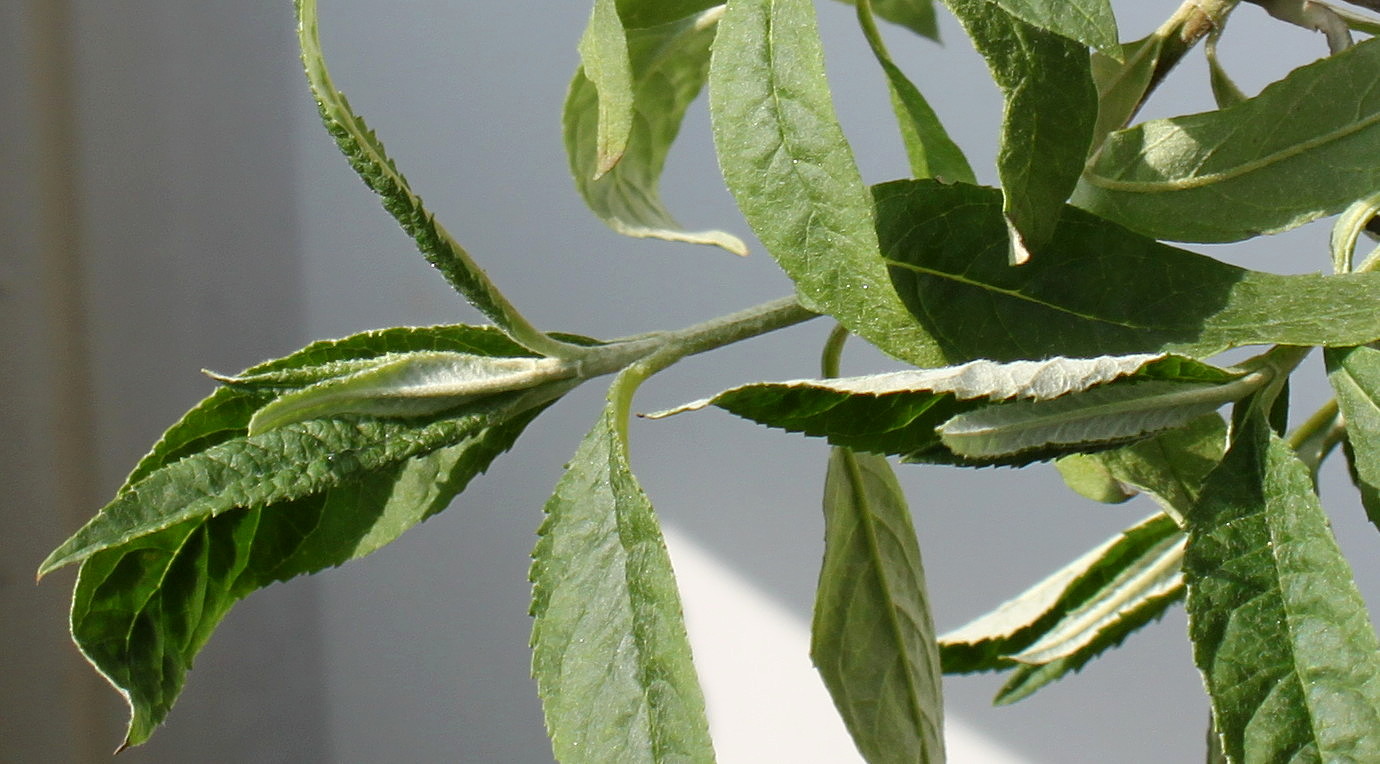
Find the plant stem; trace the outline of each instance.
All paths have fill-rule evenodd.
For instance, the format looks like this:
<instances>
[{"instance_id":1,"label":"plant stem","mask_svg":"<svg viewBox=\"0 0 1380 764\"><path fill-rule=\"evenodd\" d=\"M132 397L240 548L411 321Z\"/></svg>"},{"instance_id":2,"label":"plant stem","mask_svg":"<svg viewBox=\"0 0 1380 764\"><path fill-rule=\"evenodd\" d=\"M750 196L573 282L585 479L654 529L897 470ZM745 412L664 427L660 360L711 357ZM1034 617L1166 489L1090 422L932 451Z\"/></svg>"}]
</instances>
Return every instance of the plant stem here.
<instances>
[{"instance_id":1,"label":"plant stem","mask_svg":"<svg viewBox=\"0 0 1380 764\"><path fill-rule=\"evenodd\" d=\"M1215 29L1221 28L1230 12L1239 4L1240 0L1185 0L1180 6L1151 36L1163 40L1155 67L1145 91L1127 121L1131 119L1170 72L1197 43Z\"/></svg>"}]
</instances>

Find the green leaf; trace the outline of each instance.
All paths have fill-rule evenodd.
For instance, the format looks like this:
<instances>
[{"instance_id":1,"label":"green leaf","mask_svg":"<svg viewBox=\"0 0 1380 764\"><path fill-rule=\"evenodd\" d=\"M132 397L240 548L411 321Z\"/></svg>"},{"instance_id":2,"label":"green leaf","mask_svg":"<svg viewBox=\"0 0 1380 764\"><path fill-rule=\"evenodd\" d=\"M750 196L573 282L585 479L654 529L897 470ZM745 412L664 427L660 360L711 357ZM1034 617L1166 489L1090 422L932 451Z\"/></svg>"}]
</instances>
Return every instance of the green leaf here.
<instances>
[{"instance_id":1,"label":"green leaf","mask_svg":"<svg viewBox=\"0 0 1380 764\"><path fill-rule=\"evenodd\" d=\"M91 555L82 563L73 597L71 627L74 640L84 656L126 698L132 714L123 746L135 746L147 740L167 715L179 694L195 658L223 617L239 599L274 582L317 571L368 554L441 509L516 438L543 406L471 435L454 445L354 479L310 497L183 522Z\"/></svg>"},{"instance_id":2,"label":"green leaf","mask_svg":"<svg viewBox=\"0 0 1380 764\"><path fill-rule=\"evenodd\" d=\"M1207 38L1204 42L1204 52L1209 68L1210 84L1215 101L1219 108L1224 108L1238 104L1249 98L1234 82L1221 63L1217 53L1217 44L1224 27L1217 27Z\"/></svg>"},{"instance_id":3,"label":"green leaf","mask_svg":"<svg viewBox=\"0 0 1380 764\"><path fill-rule=\"evenodd\" d=\"M1351 272L1353 268L1352 261L1359 238L1380 212L1380 193L1374 193L1351 204L1335 221L1330 238L1334 272L1341 273Z\"/></svg>"},{"instance_id":4,"label":"green leaf","mask_svg":"<svg viewBox=\"0 0 1380 764\"><path fill-rule=\"evenodd\" d=\"M913 174L917 178L935 178L946 181L976 182L973 172L961 150L952 140L935 113L921 93L892 60L874 20L872 12L875 5L871 0L856 1L859 21L871 49L887 77L893 106Z\"/></svg>"},{"instance_id":5,"label":"green leaf","mask_svg":"<svg viewBox=\"0 0 1380 764\"><path fill-rule=\"evenodd\" d=\"M1103 51L1114 52L1118 43L1118 30L1110 0L984 0L999 7L1016 18L1038 28Z\"/></svg>"},{"instance_id":6,"label":"green leaf","mask_svg":"<svg viewBox=\"0 0 1380 764\"><path fill-rule=\"evenodd\" d=\"M1095 458L1096 453L1074 453L1055 460L1055 465L1066 485L1081 496L1100 503L1113 504L1123 503L1136 496L1137 490L1124 484L1101 462Z\"/></svg>"},{"instance_id":7,"label":"green leaf","mask_svg":"<svg viewBox=\"0 0 1380 764\"><path fill-rule=\"evenodd\" d=\"M1271 430L1258 408L1246 417L1221 465L1210 476L1190 517L1184 571L1188 586L1189 627L1195 661L1205 678L1224 751L1232 761L1380 761L1380 643L1313 489L1309 470Z\"/></svg>"},{"instance_id":8,"label":"green leaf","mask_svg":"<svg viewBox=\"0 0 1380 764\"><path fill-rule=\"evenodd\" d=\"M583 68L575 74L562 114L566 149L576 186L590 208L615 231L625 235L716 245L736 254L747 254L747 247L740 239L722 231L689 232L681 228L661 201L658 185L668 152L678 133L687 108L699 93L707 76L710 44L714 40L717 18L722 14L722 6L656 27L629 30L626 43L632 81L631 125L622 159L609 170L599 164L602 102L599 90Z\"/></svg>"},{"instance_id":9,"label":"green leaf","mask_svg":"<svg viewBox=\"0 0 1380 764\"><path fill-rule=\"evenodd\" d=\"M660 26L695 16L715 7L723 4L723 0L618 0L617 10L626 31Z\"/></svg>"},{"instance_id":10,"label":"green leaf","mask_svg":"<svg viewBox=\"0 0 1380 764\"><path fill-rule=\"evenodd\" d=\"M415 241L421 253L467 301L524 346L545 355L561 357L572 354L569 346L544 334L531 325L507 300L478 265L442 225L436 221L393 162L376 136L352 110L348 102L332 81L321 49L316 0L295 0L301 57L310 87L324 125L363 182L380 196L385 209Z\"/></svg>"},{"instance_id":11,"label":"green leaf","mask_svg":"<svg viewBox=\"0 0 1380 764\"><path fill-rule=\"evenodd\" d=\"M1010 236L1009 260L1013 265L1028 262L1033 251L1042 250L1053 235L1066 199L1075 188L1089 149L1097 117L1098 97L1085 47L1069 39L1023 21L1006 6L1023 7L1034 16L1072 18L1080 16L1037 2L993 2L989 0L946 0L984 58L1005 99L1000 146L997 163L1003 189L1003 214ZM1103 2L1058 3L1083 10ZM1110 42L1116 43L1114 24Z\"/></svg>"},{"instance_id":12,"label":"green leaf","mask_svg":"<svg viewBox=\"0 0 1380 764\"><path fill-rule=\"evenodd\" d=\"M993 459L1041 448L1123 442L1149 434L1183 426L1257 389L1259 382L1250 378L1234 384L1155 382L1110 385L1048 401L1018 401L960 413L937 428L944 445L960 456L975 460Z\"/></svg>"},{"instance_id":13,"label":"green leaf","mask_svg":"<svg viewBox=\"0 0 1380 764\"><path fill-rule=\"evenodd\" d=\"M1369 40L1331 57L1297 69L1249 100L1219 111L1147 122L1109 136L1092 160L1073 200L1079 206L1154 238L1185 241L1223 242L1283 231L1336 212L1380 187L1380 167L1372 159L1380 148L1380 94L1357 83L1369 82L1380 63L1380 40ZM1279 119L1282 114L1308 115L1307 119Z\"/></svg>"},{"instance_id":14,"label":"green leaf","mask_svg":"<svg viewBox=\"0 0 1380 764\"><path fill-rule=\"evenodd\" d=\"M756 236L795 282L801 304L812 311L831 314L852 332L902 360L925 366L915 349L923 347L927 338L896 296L878 252L871 199L861 179L831 102L813 8L809 0L734 0L721 19L710 63L709 98L715 143L725 181Z\"/></svg>"},{"instance_id":15,"label":"green leaf","mask_svg":"<svg viewBox=\"0 0 1380 764\"><path fill-rule=\"evenodd\" d=\"M871 4L876 15L890 22L906 28L917 34L935 41L939 41L939 34L933 0L872 0ZM856 0L839 0L847 4L857 5Z\"/></svg>"},{"instance_id":16,"label":"green leaf","mask_svg":"<svg viewBox=\"0 0 1380 764\"><path fill-rule=\"evenodd\" d=\"M1375 294L1380 294L1380 275L1369 273L1328 276L1309 274L1285 276L1244 270L1207 257L1164 245L1069 207L1044 257L1018 269L1006 266L1006 240L996 190L923 181L899 181L875 187L880 241L899 294L929 334L928 346L914 348L910 354L932 359L931 366L985 358L1002 361L1055 356L1083 357L1169 351L1202 358L1240 345L1267 344L1350 346L1380 339L1380 313L1374 309Z\"/></svg>"},{"instance_id":17,"label":"green leaf","mask_svg":"<svg viewBox=\"0 0 1380 764\"><path fill-rule=\"evenodd\" d=\"M944 762L941 669L919 548L904 495L884 458L832 448L825 485L825 549L814 613L811 654L857 746L868 761Z\"/></svg>"},{"instance_id":18,"label":"green leaf","mask_svg":"<svg viewBox=\"0 0 1380 764\"><path fill-rule=\"evenodd\" d=\"M614 0L595 0L591 17L579 44L581 72L597 95L594 179L598 179L614 167L622 157L629 140L634 119L633 74L629 54L627 37Z\"/></svg>"},{"instance_id":19,"label":"green leaf","mask_svg":"<svg viewBox=\"0 0 1380 764\"><path fill-rule=\"evenodd\" d=\"M991 612L939 638L945 673L964 673L1012 668L1022 656L1033 663L1022 671L1036 668L1037 648L1048 651L1051 670L1042 685L1083 664L1157 616L1179 595L1174 594L1178 551L1183 539L1176 522L1161 512L1111 538Z\"/></svg>"},{"instance_id":20,"label":"green leaf","mask_svg":"<svg viewBox=\"0 0 1380 764\"><path fill-rule=\"evenodd\" d=\"M638 380L630 370L615 380L605 412L578 448L548 504L533 557L533 667L556 757L561 762L713 762L702 695L696 680L673 573L653 507L629 470L625 423L631 396Z\"/></svg>"},{"instance_id":21,"label":"green leaf","mask_svg":"<svg viewBox=\"0 0 1380 764\"><path fill-rule=\"evenodd\" d=\"M1180 522L1196 501L1203 482L1225 453L1227 429L1220 415L1213 413L1194 420L1183 427L1170 430L1130 445L1095 453L1071 455L1060 460L1060 470L1064 470L1066 461L1089 463L1097 467L1119 486L1128 487L1145 493L1155 500L1171 516Z\"/></svg>"},{"instance_id":22,"label":"green leaf","mask_svg":"<svg viewBox=\"0 0 1380 764\"><path fill-rule=\"evenodd\" d=\"M1098 113L1094 133L1093 146L1100 145L1106 135L1125 126L1138 110L1146 97L1154 74L1158 67L1165 42L1164 36L1153 35L1120 46L1120 60L1104 53L1092 53L1091 69L1099 97Z\"/></svg>"},{"instance_id":23,"label":"green leaf","mask_svg":"<svg viewBox=\"0 0 1380 764\"><path fill-rule=\"evenodd\" d=\"M1346 425L1346 436L1350 446L1350 456L1353 469L1353 479L1360 493L1363 505L1371 522L1380 528L1380 349L1367 346L1327 349L1324 355L1329 380L1336 394L1338 404Z\"/></svg>"},{"instance_id":24,"label":"green leaf","mask_svg":"<svg viewBox=\"0 0 1380 764\"><path fill-rule=\"evenodd\" d=\"M1078 396L1119 387L1113 381L1133 382L1132 387L1149 384L1212 389L1220 404L1224 400L1238 395L1232 374L1183 357L1132 356L1123 358L1071 359L1062 358L1006 364L978 361L951 368L896 372L861 377L748 384L674 409L649 415L657 418L714 405L754 421L791 431L826 437L831 444L878 453L900 455L912 461L954 461L977 464L1022 463L1051 456L1060 449L1038 449L1038 445L1023 447L1020 454L970 455L948 450L937 429L966 412L997 410L1033 402L1042 406L1062 405ZM990 401L1013 398L1026 400L993 405ZM1178 400L1165 405L1179 406Z\"/></svg>"},{"instance_id":25,"label":"green leaf","mask_svg":"<svg viewBox=\"0 0 1380 764\"><path fill-rule=\"evenodd\" d=\"M497 357L449 351L416 351L402 354L391 354L372 360L367 367L339 376L331 377L280 396L257 411L247 427L251 436L310 419L355 415L390 417L415 417L436 414L486 396L535 387L542 384L576 377L579 371L576 365L562 359Z\"/></svg>"}]
</instances>

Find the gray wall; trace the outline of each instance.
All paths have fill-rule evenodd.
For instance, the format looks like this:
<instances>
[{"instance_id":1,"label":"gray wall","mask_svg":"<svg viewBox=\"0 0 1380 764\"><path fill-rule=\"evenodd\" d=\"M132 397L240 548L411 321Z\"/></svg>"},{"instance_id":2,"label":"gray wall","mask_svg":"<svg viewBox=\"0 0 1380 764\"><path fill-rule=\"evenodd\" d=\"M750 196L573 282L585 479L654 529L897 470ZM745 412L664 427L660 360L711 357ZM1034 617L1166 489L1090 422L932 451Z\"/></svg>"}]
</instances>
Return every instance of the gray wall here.
<instances>
[{"instance_id":1,"label":"gray wall","mask_svg":"<svg viewBox=\"0 0 1380 764\"><path fill-rule=\"evenodd\" d=\"M290 350L305 339L391 325L479 320L429 269L344 164L318 125L293 57L289 3L141 4L136 18L100 3L75 1L55 40L39 45L38 30L60 2L0 5L0 62L23 76L1 80L0 103L28 104L0 152L5 176L40 178L38 195L9 183L0 196L0 219L16 254L0 260L0 318L5 326L2 400L4 500L3 611L29 614L2 634L32 660L0 674L0 761L93 761L117 739L121 704L87 677L64 637L61 613L70 575L32 589L28 575L42 555L91 512L163 427L210 387L195 369L229 370ZM550 761L527 665L527 557L547 494L596 411L602 391L592 383L551 410L446 513L366 560L250 597L212 640L168 726L134 760L178 761L213 750L220 761ZM338 0L323 7L322 35L335 77L433 209L539 325L605 336L676 327L788 293L791 286L760 247L744 260L710 249L618 238L585 212L571 188L559 139L559 109L587 11L584 3L506 5ZM820 555L823 445L708 412L633 426L634 467L664 518L806 619ZM967 472L906 466L899 470L912 498L940 628L956 627L1152 509L1144 502L1102 508L1072 496L1050 469ZM1036 761L1175 761L1200 757L1206 706L1176 611L1114 653L1029 701L1003 710L986 706L1000 679L956 678L946 686L949 711ZM944 48L893 33L893 47L989 183L1000 100L978 59L946 17ZM879 79L845 6L821 3L838 103L868 181L891 179L905 166ZM750 379L814 375L824 320L687 362L646 385L637 408L659 409ZM717 176L702 108L693 110L668 172L666 198L687 224L744 229ZM1324 51L1319 37L1266 25L1257 8L1238 13L1236 34L1264 34L1258 50L1228 46L1249 89ZM1234 257L1275 270L1321 270L1327 262L1319 231L1265 241ZM1335 470L1324 487L1349 552L1375 560L1374 537ZM1175 3L1118 3L1124 27L1146 33ZM1200 64L1185 67L1195 109L1209 104ZM891 363L856 347L847 362L859 374ZM50 83L45 66L68 76Z\"/></svg>"}]
</instances>

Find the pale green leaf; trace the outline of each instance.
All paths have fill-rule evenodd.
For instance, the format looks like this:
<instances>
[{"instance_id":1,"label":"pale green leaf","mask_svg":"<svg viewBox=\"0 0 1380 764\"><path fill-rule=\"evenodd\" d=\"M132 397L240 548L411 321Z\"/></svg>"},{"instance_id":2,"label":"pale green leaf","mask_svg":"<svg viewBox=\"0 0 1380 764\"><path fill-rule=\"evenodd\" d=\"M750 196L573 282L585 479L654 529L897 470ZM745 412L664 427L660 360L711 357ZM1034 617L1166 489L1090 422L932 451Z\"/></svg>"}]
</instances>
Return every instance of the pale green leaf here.
<instances>
[{"instance_id":1,"label":"pale green leaf","mask_svg":"<svg viewBox=\"0 0 1380 764\"><path fill-rule=\"evenodd\" d=\"M1351 271L1356 246L1361 235L1380 213L1380 193L1374 193L1351 204L1336 220L1331 233L1330 244L1334 271L1338 273L1346 273Z\"/></svg>"},{"instance_id":2,"label":"pale green leaf","mask_svg":"<svg viewBox=\"0 0 1380 764\"><path fill-rule=\"evenodd\" d=\"M1336 394L1338 404L1346 425L1346 437L1350 447L1349 454L1353 468L1353 479L1357 486L1366 512L1372 523L1380 528L1380 349L1368 346L1349 348L1326 349L1324 356L1330 382Z\"/></svg>"},{"instance_id":3,"label":"pale green leaf","mask_svg":"<svg viewBox=\"0 0 1380 764\"><path fill-rule=\"evenodd\" d=\"M747 254L747 247L739 238L721 231L685 231L675 220L660 199L659 180L670 148L678 134L686 109L699 93L707 76L710 44L715 37L715 25L722 12L722 6L659 26L627 31L627 46L632 78L632 124L621 161L602 173L599 164L599 137L602 129L600 92L582 68L573 78L563 111L563 128L567 154L576 187L592 210L615 231L625 235L716 245L736 254Z\"/></svg>"},{"instance_id":4,"label":"pale green leaf","mask_svg":"<svg viewBox=\"0 0 1380 764\"><path fill-rule=\"evenodd\" d=\"M1150 517L1099 545L991 612L940 638L945 673L962 673L1005 669L1017 665L1016 657L1048 637L1047 645L1061 644L1072 649L1062 654L1055 648L1050 664L1061 663L1046 679L1050 680L1078 667L1161 613L1175 597L1167 584L1177 570L1172 552L1183 539L1176 523L1163 513Z\"/></svg>"},{"instance_id":5,"label":"pale green leaf","mask_svg":"<svg viewBox=\"0 0 1380 764\"><path fill-rule=\"evenodd\" d=\"M564 764L630 762L711 762L714 758L671 565L653 508L632 474L628 462L625 431L629 399L637 380L627 371L614 383L606 409L579 447L546 506L546 515L533 556L533 675L536 679L556 757Z\"/></svg>"},{"instance_id":6,"label":"pale green leaf","mask_svg":"<svg viewBox=\"0 0 1380 764\"><path fill-rule=\"evenodd\" d=\"M627 38L615 0L595 0L590 20L578 45L581 61L581 71L597 94L595 154L595 171L592 177L597 179L613 168L621 159L628 143L634 119L633 73L630 61Z\"/></svg>"},{"instance_id":7,"label":"pale green leaf","mask_svg":"<svg viewBox=\"0 0 1380 764\"><path fill-rule=\"evenodd\" d=\"M1225 453L1227 429L1220 415L1214 413L1199 418L1180 428L1176 428L1127 446L1093 453L1072 455L1060 460L1061 472L1065 461L1089 463L1096 466L1119 486L1144 492L1158 503L1172 517L1181 522L1196 500L1203 481Z\"/></svg>"},{"instance_id":8,"label":"pale green leaf","mask_svg":"<svg viewBox=\"0 0 1380 764\"><path fill-rule=\"evenodd\" d=\"M1080 453L1073 453L1055 460L1055 465L1062 479L1069 488L1080 495L1096 502L1110 504L1120 504L1134 497L1138 493L1135 489L1121 482L1109 468L1095 457L1098 454Z\"/></svg>"},{"instance_id":9,"label":"pale green leaf","mask_svg":"<svg viewBox=\"0 0 1380 764\"><path fill-rule=\"evenodd\" d=\"M1152 237L1182 241L1223 242L1283 231L1336 212L1380 187L1380 165L1373 160L1380 148L1380 91L1366 86L1380 65L1380 40L1368 40L1343 52L1298 69L1249 100L1218 111L1146 122L1109 136L1090 163L1074 199L1077 205ZM1307 115L1303 118L1283 118L1279 115Z\"/></svg>"},{"instance_id":10,"label":"pale green leaf","mask_svg":"<svg viewBox=\"0 0 1380 764\"><path fill-rule=\"evenodd\" d=\"M488 395L525 389L577 376L578 368L570 362L559 359L498 357L448 351L415 351L408 353L386 355L373 360L366 368L318 382L280 396L256 412L247 429L251 436L310 419L348 415L362 415L388 417L415 417L436 414Z\"/></svg>"},{"instance_id":11,"label":"pale green leaf","mask_svg":"<svg viewBox=\"0 0 1380 764\"><path fill-rule=\"evenodd\" d=\"M976 182L973 172L961 150L952 140L935 113L921 93L893 61L877 28L872 12L878 5L870 0L857 0L856 5L860 24L871 49L887 77L893 107L913 174L917 178L935 178L946 181Z\"/></svg>"},{"instance_id":12,"label":"pale green leaf","mask_svg":"<svg viewBox=\"0 0 1380 764\"><path fill-rule=\"evenodd\" d=\"M1380 761L1380 643L1315 494L1309 470L1271 429L1258 409L1245 417L1222 464L1210 475L1190 516L1184 571L1188 587L1189 630L1196 663L1204 677L1225 752L1231 761Z\"/></svg>"},{"instance_id":13,"label":"pale green leaf","mask_svg":"<svg viewBox=\"0 0 1380 764\"><path fill-rule=\"evenodd\" d=\"M1097 119L1098 101L1087 49L1069 39L1030 24L1013 15L1007 5L1026 6L1034 15L1063 16L1064 12L1036 13L1044 3L993 2L989 0L946 0L988 65L1005 99L997 167L1003 188L1003 214L1009 233L1008 259L1013 265L1028 262L1032 252L1043 249L1053 235L1066 200L1075 187L1089 149ZM1099 4L1093 1L1058 4L1084 6ZM1114 30L1110 42L1117 42Z\"/></svg>"},{"instance_id":14,"label":"pale green leaf","mask_svg":"<svg viewBox=\"0 0 1380 764\"><path fill-rule=\"evenodd\" d=\"M802 306L831 315L851 331L898 358L923 366L927 359L916 351L926 344L926 336L896 296L879 255L870 199L833 109L814 12L810 0L733 0L721 20L710 62L709 97L715 144L725 180L753 231L795 283Z\"/></svg>"},{"instance_id":15,"label":"pale green leaf","mask_svg":"<svg viewBox=\"0 0 1380 764\"><path fill-rule=\"evenodd\" d=\"M1016 401L957 414L937 429L945 446L960 456L976 460L997 458L1039 448L1116 443L1140 438L1148 434L1183 426L1259 388L1259 381L1248 377L1226 385L1176 382L1145 382L1110 385L1048 401Z\"/></svg>"},{"instance_id":16,"label":"pale green leaf","mask_svg":"<svg viewBox=\"0 0 1380 764\"><path fill-rule=\"evenodd\" d=\"M1217 44L1222 32L1222 27L1217 27L1207 38L1204 42L1204 52L1209 68L1210 85L1215 101L1219 108L1224 108L1238 104L1248 99L1247 95L1240 89L1227 72L1221 62L1217 53Z\"/></svg>"},{"instance_id":17,"label":"pale green leaf","mask_svg":"<svg viewBox=\"0 0 1380 764\"><path fill-rule=\"evenodd\" d=\"M1006 263L1006 238L998 191L957 184L946 186L930 181L900 181L876 186L879 237L899 294L931 338L911 352L936 366L982 358L1004 361L1055 356L1084 357L1166 352L1205 357L1239 345L1266 344L1345 346L1364 344L1380 337L1380 312L1374 309L1375 294L1380 294L1380 274L1279 275L1250 271L1159 243L1069 207L1043 259L1012 269Z\"/></svg>"},{"instance_id":18,"label":"pale green leaf","mask_svg":"<svg viewBox=\"0 0 1380 764\"><path fill-rule=\"evenodd\" d=\"M877 16L897 25L905 27L918 35L938 41L939 34L933 0L872 0L871 4ZM847 4L856 5L856 0L839 0Z\"/></svg>"},{"instance_id":19,"label":"pale green leaf","mask_svg":"<svg viewBox=\"0 0 1380 764\"><path fill-rule=\"evenodd\" d=\"M1106 135L1125 126L1138 110L1146 97L1154 74L1159 66L1165 39L1158 35L1151 35L1140 40L1120 45L1120 59L1097 51L1091 55L1091 69L1099 97L1098 111L1093 143L1099 146Z\"/></svg>"},{"instance_id":20,"label":"pale green leaf","mask_svg":"<svg viewBox=\"0 0 1380 764\"><path fill-rule=\"evenodd\" d=\"M868 761L944 762L941 667L918 543L904 496L884 458L837 448L832 450L825 485L825 550L813 618L811 654L857 746Z\"/></svg>"},{"instance_id":21,"label":"pale green leaf","mask_svg":"<svg viewBox=\"0 0 1380 764\"><path fill-rule=\"evenodd\" d=\"M294 0L297 13L299 48L309 85L324 125L363 182L381 197L384 208L414 240L420 252L469 303L527 348L551 356L569 356L571 347L538 331L512 306L468 253L430 213L385 151L382 144L361 118L355 115L345 97L332 82L321 48L316 0Z\"/></svg>"}]
</instances>

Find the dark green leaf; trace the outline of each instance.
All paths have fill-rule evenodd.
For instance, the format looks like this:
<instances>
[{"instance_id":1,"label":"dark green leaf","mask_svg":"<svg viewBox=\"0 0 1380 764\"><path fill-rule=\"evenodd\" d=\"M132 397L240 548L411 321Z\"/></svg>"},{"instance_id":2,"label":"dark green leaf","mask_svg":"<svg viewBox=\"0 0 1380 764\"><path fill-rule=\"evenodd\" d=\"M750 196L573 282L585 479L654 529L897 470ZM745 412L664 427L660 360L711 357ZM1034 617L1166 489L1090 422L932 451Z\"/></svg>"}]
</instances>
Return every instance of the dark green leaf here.
<instances>
[{"instance_id":1,"label":"dark green leaf","mask_svg":"<svg viewBox=\"0 0 1380 764\"><path fill-rule=\"evenodd\" d=\"M1112 427L1120 414L1106 411L1105 392L1154 386L1159 394L1166 385L1172 394L1157 398L1158 410L1140 396L1137 401L1155 412L1180 412L1199 404L1175 397L1187 393L1211 400L1210 408L1242 396L1256 384L1205 364L1181 357L1131 356L1122 358L1068 359L1000 364L978 360L958 367L890 373L861 377L748 384L675 409L650 415L655 418L714 405L743 417L794 432L826 437L832 444L871 452L906 456L907 460L989 464L1020 464L1092 445L1140 436L1152 430L1094 432L1088 439L1068 438L1058 425L1092 409L1096 419ZM1009 413L1026 435L1013 449L970 450L949 442L946 430L959 427L964 418L990 414L999 418ZM1177 426L1183 417L1172 417L1150 429ZM1121 413L1123 401L1114 401L1110 407ZM1052 436L1042 439L1031 434L1032 429ZM1025 399L1002 403L991 401L1011 398Z\"/></svg>"},{"instance_id":2,"label":"dark green leaf","mask_svg":"<svg viewBox=\"0 0 1380 764\"><path fill-rule=\"evenodd\" d=\"M1372 523L1380 527L1380 349L1367 346L1328 349L1325 354L1328 376L1337 397L1337 401L1345 422L1354 480L1360 493L1363 505Z\"/></svg>"},{"instance_id":3,"label":"dark green leaf","mask_svg":"<svg viewBox=\"0 0 1380 764\"><path fill-rule=\"evenodd\" d=\"M1033 690L1080 666L1157 616L1182 593L1177 573L1183 537L1173 519L1161 513L1125 530L986 615L940 638L945 673L964 673L1012 668L1019 660L1029 662L1022 672L1037 672L1043 665L1051 668L1019 680Z\"/></svg>"},{"instance_id":4,"label":"dark green leaf","mask_svg":"<svg viewBox=\"0 0 1380 764\"><path fill-rule=\"evenodd\" d=\"M653 507L631 473L627 458L626 419L635 378L627 371L613 384L607 409L579 447L549 502L533 558L533 667L556 757L561 762L711 762L713 758L702 697L693 668L674 577Z\"/></svg>"},{"instance_id":5,"label":"dark green leaf","mask_svg":"<svg viewBox=\"0 0 1380 764\"><path fill-rule=\"evenodd\" d=\"M1091 162L1074 200L1080 206L1154 238L1185 241L1226 242L1282 231L1336 212L1380 187L1380 165L1373 160L1380 148L1380 92L1358 84L1369 82L1380 65L1380 40L1369 40L1346 51L1298 69L1249 100L1219 111L1147 122L1109 136Z\"/></svg>"},{"instance_id":6,"label":"dark green leaf","mask_svg":"<svg viewBox=\"0 0 1380 764\"><path fill-rule=\"evenodd\" d=\"M833 448L825 485L825 549L814 613L811 654L857 746L868 761L944 762L941 670L919 548L908 508L891 469L882 457Z\"/></svg>"},{"instance_id":7,"label":"dark green leaf","mask_svg":"<svg viewBox=\"0 0 1380 764\"><path fill-rule=\"evenodd\" d=\"M1159 243L1068 207L1042 261L1017 268L1007 267L1005 233L997 191L958 184L946 186L930 181L899 181L875 187L880 240L899 294L930 335L925 347L914 347L910 354L931 359L930 366L979 359L1009 360L1057 356L1082 357L1168 351L1202 358L1239 345L1274 343L1294 345L1358 345L1380 338L1380 312L1374 309L1375 295L1380 293L1380 275L1367 273L1327 276L1312 274L1284 276L1250 271Z\"/></svg>"},{"instance_id":8,"label":"dark green leaf","mask_svg":"<svg viewBox=\"0 0 1380 764\"><path fill-rule=\"evenodd\" d=\"M732 3L720 21L710 65L709 96L715 143L725 180L754 233L795 282L802 306L832 315L851 331L900 359L923 365L925 357L914 352L925 347L926 337L896 296L879 253L871 200L833 110L813 8L809 0L742 0Z\"/></svg>"},{"instance_id":9,"label":"dark green leaf","mask_svg":"<svg viewBox=\"0 0 1380 764\"><path fill-rule=\"evenodd\" d=\"M1110 0L985 0L998 6L1016 18L1038 28L1100 50L1113 50L1118 42L1118 31Z\"/></svg>"},{"instance_id":10,"label":"dark green leaf","mask_svg":"<svg viewBox=\"0 0 1380 764\"><path fill-rule=\"evenodd\" d=\"M723 0L618 0L617 9L625 29L630 30L661 26L693 16L723 4Z\"/></svg>"},{"instance_id":11,"label":"dark green leaf","mask_svg":"<svg viewBox=\"0 0 1380 764\"><path fill-rule=\"evenodd\" d=\"M877 5L869 0L857 0L859 22L874 54L887 77L893 107L913 174L916 178L935 178L946 181L976 182L973 172L961 150L952 140L935 113L921 93L892 60L873 18L872 11Z\"/></svg>"},{"instance_id":12,"label":"dark green leaf","mask_svg":"<svg viewBox=\"0 0 1380 764\"><path fill-rule=\"evenodd\" d=\"M632 80L631 131L620 161L610 169L600 167L601 92L582 69L574 76L563 111L565 146L576 186L590 208L614 230L625 235L717 245L735 254L747 254L746 245L738 238L721 231L685 232L662 204L658 186L667 155L679 131L684 113L701 89L708 71L709 53L721 7L651 28L629 30L626 41Z\"/></svg>"},{"instance_id":13,"label":"dark green leaf","mask_svg":"<svg viewBox=\"0 0 1380 764\"><path fill-rule=\"evenodd\" d=\"M1009 261L1015 264L1026 263L1033 251L1041 251L1053 235L1065 202L1078 181L1093 135L1099 107L1087 50L1082 45L1021 20L1005 6L1024 6L1035 16L1075 18L1079 16L1039 2L994 2L990 0L946 0L985 59L1005 99L1000 148L997 163L1004 193L1002 210L1010 235ZM1106 4L1091 0L1078 6ZM1114 25L1110 43L1116 43Z\"/></svg>"},{"instance_id":14,"label":"dark green leaf","mask_svg":"<svg viewBox=\"0 0 1380 764\"><path fill-rule=\"evenodd\" d=\"M1313 489L1309 470L1271 430L1258 408L1246 417L1221 465L1210 475L1191 514L1184 570L1188 586L1189 629L1196 663L1204 675L1225 753L1232 761L1380 761L1380 643Z\"/></svg>"}]
</instances>

